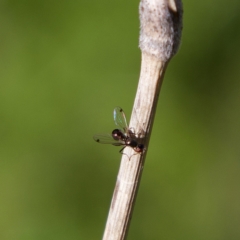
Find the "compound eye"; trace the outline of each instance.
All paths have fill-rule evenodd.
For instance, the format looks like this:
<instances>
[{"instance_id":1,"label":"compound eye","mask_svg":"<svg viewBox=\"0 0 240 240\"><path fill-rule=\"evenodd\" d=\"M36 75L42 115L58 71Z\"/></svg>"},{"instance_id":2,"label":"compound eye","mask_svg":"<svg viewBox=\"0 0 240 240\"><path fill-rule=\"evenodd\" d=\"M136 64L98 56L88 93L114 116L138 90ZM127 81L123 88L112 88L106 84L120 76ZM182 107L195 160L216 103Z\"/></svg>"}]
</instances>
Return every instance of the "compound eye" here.
<instances>
[{"instance_id":1,"label":"compound eye","mask_svg":"<svg viewBox=\"0 0 240 240\"><path fill-rule=\"evenodd\" d=\"M135 147L135 151L139 153L143 152L144 148L144 145L142 144L138 144L136 148Z\"/></svg>"}]
</instances>

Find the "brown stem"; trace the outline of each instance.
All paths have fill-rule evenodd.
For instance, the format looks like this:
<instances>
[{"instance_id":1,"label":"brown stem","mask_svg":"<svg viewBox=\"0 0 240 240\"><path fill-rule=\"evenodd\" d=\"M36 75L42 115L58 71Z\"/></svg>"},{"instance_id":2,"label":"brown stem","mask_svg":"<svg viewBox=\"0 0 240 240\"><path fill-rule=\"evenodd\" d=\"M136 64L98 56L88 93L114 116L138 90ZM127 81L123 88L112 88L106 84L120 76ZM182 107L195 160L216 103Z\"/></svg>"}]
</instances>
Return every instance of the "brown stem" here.
<instances>
[{"instance_id":1,"label":"brown stem","mask_svg":"<svg viewBox=\"0 0 240 240\"><path fill-rule=\"evenodd\" d=\"M182 6L180 0L142 0L140 3L140 19L141 25L140 42L140 46L142 53L142 60L140 77L129 127L135 129L135 133L144 132L144 136L143 140L146 149L143 154L138 154L130 147L125 148L123 154L109 213L103 238L105 240L121 240L125 239L129 225L138 189L147 151L157 105L159 95L165 71L170 58L176 53L179 46L182 26Z\"/></svg>"}]
</instances>

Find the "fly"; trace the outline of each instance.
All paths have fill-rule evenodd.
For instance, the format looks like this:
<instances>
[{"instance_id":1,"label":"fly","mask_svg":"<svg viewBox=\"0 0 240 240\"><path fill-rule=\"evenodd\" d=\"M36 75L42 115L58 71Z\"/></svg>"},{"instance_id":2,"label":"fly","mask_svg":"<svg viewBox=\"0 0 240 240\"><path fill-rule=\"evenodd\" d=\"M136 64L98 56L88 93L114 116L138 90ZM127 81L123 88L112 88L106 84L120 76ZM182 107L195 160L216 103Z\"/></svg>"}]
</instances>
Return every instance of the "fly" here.
<instances>
[{"instance_id":1,"label":"fly","mask_svg":"<svg viewBox=\"0 0 240 240\"><path fill-rule=\"evenodd\" d=\"M118 129L114 129L111 134L97 134L93 137L96 142L104 144L111 144L115 146L123 146L121 150L119 151L121 154L125 147L130 147L137 153L143 153L144 149L144 145L138 142L138 139L135 133L130 129L129 129L123 109L119 107L116 107L113 112L114 121L115 123L118 127Z\"/></svg>"}]
</instances>

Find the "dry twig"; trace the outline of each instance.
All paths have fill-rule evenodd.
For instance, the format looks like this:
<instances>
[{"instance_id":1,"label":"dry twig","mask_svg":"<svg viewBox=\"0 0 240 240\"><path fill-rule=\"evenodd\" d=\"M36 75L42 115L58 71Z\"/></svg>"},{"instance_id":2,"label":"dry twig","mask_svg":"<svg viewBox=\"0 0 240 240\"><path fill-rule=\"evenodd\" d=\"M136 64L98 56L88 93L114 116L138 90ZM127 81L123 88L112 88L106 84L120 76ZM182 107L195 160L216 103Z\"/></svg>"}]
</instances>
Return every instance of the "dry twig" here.
<instances>
[{"instance_id":1,"label":"dry twig","mask_svg":"<svg viewBox=\"0 0 240 240\"><path fill-rule=\"evenodd\" d=\"M136 134L143 131L145 133L144 140L146 151L142 154L136 154L132 148L128 147L124 150L114 192L104 234L103 240L121 240L126 239L126 235L130 221L143 167L154 119L159 94L165 71L168 63L172 56L177 52L180 42L182 26L182 5L181 0L141 0L139 8L140 12L140 21L141 25L140 40L140 48L142 52L142 60L140 77L131 118L129 126L135 129ZM131 156L130 161L128 156Z\"/></svg>"}]
</instances>

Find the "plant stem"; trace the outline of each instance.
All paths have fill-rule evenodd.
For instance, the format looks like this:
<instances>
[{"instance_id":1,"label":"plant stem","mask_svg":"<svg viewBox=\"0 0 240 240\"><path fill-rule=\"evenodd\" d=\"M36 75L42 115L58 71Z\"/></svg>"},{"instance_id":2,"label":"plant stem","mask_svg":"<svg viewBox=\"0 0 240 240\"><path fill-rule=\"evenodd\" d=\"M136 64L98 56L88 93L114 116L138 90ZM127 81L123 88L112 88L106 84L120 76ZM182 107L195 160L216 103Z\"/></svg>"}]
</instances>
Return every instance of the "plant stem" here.
<instances>
[{"instance_id":1,"label":"plant stem","mask_svg":"<svg viewBox=\"0 0 240 240\"><path fill-rule=\"evenodd\" d=\"M180 43L182 24L182 6L180 0L141 0L140 5L140 20L141 24L140 43L142 54L141 72L129 127L134 129L136 133L144 132L144 144L146 149L143 154L138 154L130 147L125 148L122 158L115 188L103 237L104 240L124 240L126 237L138 189L147 151L157 105L159 95L165 71L169 61L173 55L177 52Z\"/></svg>"}]
</instances>

